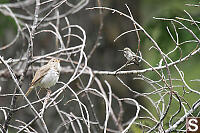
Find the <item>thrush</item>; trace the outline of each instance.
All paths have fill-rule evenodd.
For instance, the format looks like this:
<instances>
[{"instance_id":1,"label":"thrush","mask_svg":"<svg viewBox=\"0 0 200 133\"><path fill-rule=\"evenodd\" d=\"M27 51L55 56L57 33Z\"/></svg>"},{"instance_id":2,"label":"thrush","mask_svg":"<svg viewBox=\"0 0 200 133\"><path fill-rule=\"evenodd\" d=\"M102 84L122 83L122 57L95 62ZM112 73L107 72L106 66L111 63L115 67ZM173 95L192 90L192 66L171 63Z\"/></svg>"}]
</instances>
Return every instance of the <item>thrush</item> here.
<instances>
[{"instance_id":1,"label":"thrush","mask_svg":"<svg viewBox=\"0 0 200 133\"><path fill-rule=\"evenodd\" d=\"M33 89L33 88L40 87L42 89L48 89L53 86L57 83L59 78L61 66L60 68L60 60L55 58L53 58L45 65L44 65L37 70L33 78L30 86L28 90L25 95L28 96Z\"/></svg>"}]
</instances>

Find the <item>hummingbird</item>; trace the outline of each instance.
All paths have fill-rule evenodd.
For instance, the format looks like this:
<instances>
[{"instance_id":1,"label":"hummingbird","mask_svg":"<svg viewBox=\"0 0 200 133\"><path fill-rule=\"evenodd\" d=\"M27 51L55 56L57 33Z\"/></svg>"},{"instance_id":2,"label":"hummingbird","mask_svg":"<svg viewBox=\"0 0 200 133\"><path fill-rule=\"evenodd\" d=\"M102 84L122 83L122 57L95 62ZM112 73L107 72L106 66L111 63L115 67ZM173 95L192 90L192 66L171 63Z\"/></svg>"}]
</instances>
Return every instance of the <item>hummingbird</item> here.
<instances>
[{"instance_id":1,"label":"hummingbird","mask_svg":"<svg viewBox=\"0 0 200 133\"><path fill-rule=\"evenodd\" d=\"M124 53L124 57L127 59L128 63L132 61L135 62L133 63L139 66L139 60L136 54L132 51L131 50L131 49L127 47L122 50L117 50L123 52Z\"/></svg>"}]
</instances>

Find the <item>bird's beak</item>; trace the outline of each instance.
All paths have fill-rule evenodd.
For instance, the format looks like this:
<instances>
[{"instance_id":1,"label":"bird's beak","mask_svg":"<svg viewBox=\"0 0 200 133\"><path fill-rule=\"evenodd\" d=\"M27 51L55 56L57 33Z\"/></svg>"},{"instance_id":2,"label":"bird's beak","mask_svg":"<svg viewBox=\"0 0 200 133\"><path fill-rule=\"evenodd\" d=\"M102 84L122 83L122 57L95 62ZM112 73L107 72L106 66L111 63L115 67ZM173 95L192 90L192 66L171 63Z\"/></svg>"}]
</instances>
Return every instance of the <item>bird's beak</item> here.
<instances>
[{"instance_id":1,"label":"bird's beak","mask_svg":"<svg viewBox=\"0 0 200 133\"><path fill-rule=\"evenodd\" d=\"M119 52L123 52L125 50L118 50Z\"/></svg>"},{"instance_id":2,"label":"bird's beak","mask_svg":"<svg viewBox=\"0 0 200 133\"><path fill-rule=\"evenodd\" d=\"M60 63L60 61L61 60L57 59L57 62Z\"/></svg>"}]
</instances>

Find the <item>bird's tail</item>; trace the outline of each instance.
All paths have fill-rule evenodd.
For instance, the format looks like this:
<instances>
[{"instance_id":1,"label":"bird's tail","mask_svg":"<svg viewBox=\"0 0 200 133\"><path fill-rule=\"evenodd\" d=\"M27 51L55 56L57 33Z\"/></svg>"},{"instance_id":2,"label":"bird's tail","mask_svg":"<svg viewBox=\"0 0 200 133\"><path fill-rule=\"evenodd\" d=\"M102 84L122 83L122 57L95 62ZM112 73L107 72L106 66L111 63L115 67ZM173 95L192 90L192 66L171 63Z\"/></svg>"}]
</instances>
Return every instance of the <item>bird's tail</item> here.
<instances>
[{"instance_id":1,"label":"bird's tail","mask_svg":"<svg viewBox=\"0 0 200 133\"><path fill-rule=\"evenodd\" d=\"M30 94L34 87L35 86L30 86L28 90L25 95L26 95L26 97Z\"/></svg>"}]
</instances>

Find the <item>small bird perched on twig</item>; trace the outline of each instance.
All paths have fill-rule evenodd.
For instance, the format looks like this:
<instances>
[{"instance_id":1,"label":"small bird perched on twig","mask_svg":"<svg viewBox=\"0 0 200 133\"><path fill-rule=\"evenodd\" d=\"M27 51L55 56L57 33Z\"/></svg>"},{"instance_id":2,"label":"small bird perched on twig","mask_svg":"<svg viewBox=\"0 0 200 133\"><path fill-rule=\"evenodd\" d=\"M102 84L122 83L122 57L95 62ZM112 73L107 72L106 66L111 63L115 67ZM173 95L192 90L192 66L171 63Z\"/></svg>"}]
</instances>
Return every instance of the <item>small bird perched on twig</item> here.
<instances>
[{"instance_id":1,"label":"small bird perched on twig","mask_svg":"<svg viewBox=\"0 0 200 133\"><path fill-rule=\"evenodd\" d=\"M138 66L139 66L139 62L141 61L142 56L140 52L141 51L138 51L140 55L139 57L133 52L132 53L131 49L126 47L127 48L122 49L124 50L119 50L117 51L122 51L123 52L125 57L126 57L127 61L124 65L115 71L115 75L121 70L125 67L126 67L128 63L132 62ZM140 59L138 58L140 57Z\"/></svg>"},{"instance_id":2,"label":"small bird perched on twig","mask_svg":"<svg viewBox=\"0 0 200 133\"><path fill-rule=\"evenodd\" d=\"M132 52L130 48L127 47L122 50L118 50L118 51L122 51L124 54L124 58L125 56L128 62L126 64L132 61L133 62L137 65L139 65L139 61L140 61L135 53L133 51Z\"/></svg>"},{"instance_id":3,"label":"small bird perched on twig","mask_svg":"<svg viewBox=\"0 0 200 133\"><path fill-rule=\"evenodd\" d=\"M33 79L32 80L31 85L25 95L28 96L32 90L34 88L39 86L40 87L42 88L40 89L48 89L56 84L58 81L61 68L60 65L60 60L55 58L52 58L48 63L37 70L35 74Z\"/></svg>"}]
</instances>

